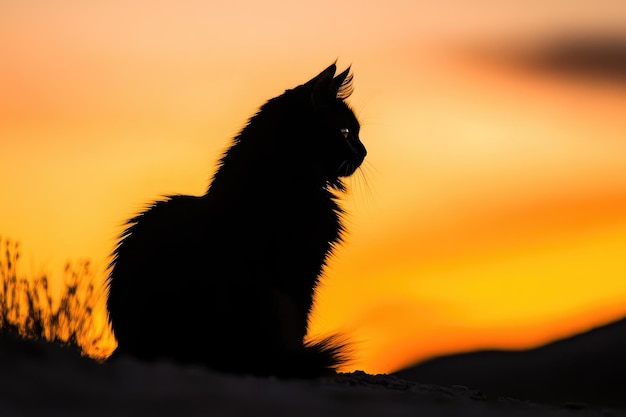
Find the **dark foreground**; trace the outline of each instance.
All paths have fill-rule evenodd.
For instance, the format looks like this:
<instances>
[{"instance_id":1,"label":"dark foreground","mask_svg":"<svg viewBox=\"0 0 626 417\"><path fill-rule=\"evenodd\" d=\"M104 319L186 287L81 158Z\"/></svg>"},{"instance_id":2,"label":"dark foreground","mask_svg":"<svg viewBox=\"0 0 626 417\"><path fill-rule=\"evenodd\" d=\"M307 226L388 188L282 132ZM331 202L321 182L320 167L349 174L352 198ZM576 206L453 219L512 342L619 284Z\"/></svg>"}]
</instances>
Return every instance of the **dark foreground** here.
<instances>
[{"instance_id":1,"label":"dark foreground","mask_svg":"<svg viewBox=\"0 0 626 417\"><path fill-rule=\"evenodd\" d=\"M169 363L144 364L127 358L108 364L100 364L92 360L78 356L75 352L50 344L6 338L0 338L0 416L133 416L137 415L158 416L353 416L545 416L626 416L626 410L573 403L557 405L544 405L511 398L487 396L483 393L460 386L447 387L408 381L387 375L370 375L358 372L317 380L282 380L271 378L241 377L216 373L200 367L182 367Z\"/></svg>"}]
</instances>

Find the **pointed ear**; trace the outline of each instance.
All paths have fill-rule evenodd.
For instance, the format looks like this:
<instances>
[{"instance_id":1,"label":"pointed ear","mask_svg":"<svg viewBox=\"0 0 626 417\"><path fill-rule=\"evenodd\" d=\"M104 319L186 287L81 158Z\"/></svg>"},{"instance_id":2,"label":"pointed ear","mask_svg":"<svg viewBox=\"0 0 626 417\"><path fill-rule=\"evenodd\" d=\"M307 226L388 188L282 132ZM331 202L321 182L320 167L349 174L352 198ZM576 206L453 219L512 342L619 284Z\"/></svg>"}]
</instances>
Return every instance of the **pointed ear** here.
<instances>
[{"instance_id":1,"label":"pointed ear","mask_svg":"<svg viewBox=\"0 0 626 417\"><path fill-rule=\"evenodd\" d=\"M311 84L312 88L311 95L311 99L315 107L320 106L327 102L331 99L336 97L336 91L333 91L334 81L333 77L336 70L336 64L333 63L306 84Z\"/></svg>"},{"instance_id":2,"label":"pointed ear","mask_svg":"<svg viewBox=\"0 0 626 417\"><path fill-rule=\"evenodd\" d=\"M342 99L348 97L352 92L351 79L352 81L352 75L350 75L350 71L351 67L348 67L347 69L338 75L332 80L330 89L333 97Z\"/></svg>"}]
</instances>

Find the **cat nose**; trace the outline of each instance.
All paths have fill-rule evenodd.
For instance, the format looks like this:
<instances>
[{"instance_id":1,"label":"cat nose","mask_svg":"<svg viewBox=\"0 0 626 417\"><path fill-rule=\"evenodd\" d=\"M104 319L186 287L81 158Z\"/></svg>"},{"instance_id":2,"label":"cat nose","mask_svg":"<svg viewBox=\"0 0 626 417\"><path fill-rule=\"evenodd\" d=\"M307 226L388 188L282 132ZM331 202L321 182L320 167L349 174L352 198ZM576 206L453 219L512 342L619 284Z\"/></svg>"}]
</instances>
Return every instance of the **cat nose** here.
<instances>
[{"instance_id":1,"label":"cat nose","mask_svg":"<svg viewBox=\"0 0 626 417\"><path fill-rule=\"evenodd\" d=\"M347 142L349 146L351 151L352 152L356 155L364 159L367 154L367 150L361 142L357 139L354 141L351 140Z\"/></svg>"}]
</instances>

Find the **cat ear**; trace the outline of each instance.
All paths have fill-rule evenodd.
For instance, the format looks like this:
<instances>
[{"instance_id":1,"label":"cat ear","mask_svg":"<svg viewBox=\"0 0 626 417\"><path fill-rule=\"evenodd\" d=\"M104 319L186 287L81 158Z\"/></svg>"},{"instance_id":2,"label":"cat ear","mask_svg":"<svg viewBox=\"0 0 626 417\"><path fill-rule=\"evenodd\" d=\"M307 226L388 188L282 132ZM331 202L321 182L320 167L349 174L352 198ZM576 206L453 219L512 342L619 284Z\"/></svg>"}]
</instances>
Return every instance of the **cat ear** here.
<instances>
[{"instance_id":1,"label":"cat ear","mask_svg":"<svg viewBox=\"0 0 626 417\"><path fill-rule=\"evenodd\" d=\"M331 85L331 92L333 92L335 98L344 99L350 96L353 90L352 83L352 79L354 77L350 73L351 66L347 68L347 69L338 75L332 80Z\"/></svg>"},{"instance_id":2,"label":"cat ear","mask_svg":"<svg viewBox=\"0 0 626 417\"><path fill-rule=\"evenodd\" d=\"M336 64L333 63L306 84L310 84L312 89L311 94L311 99L315 107L323 106L326 102L327 103L332 99L336 98L337 90L333 91L334 85L334 80L333 78L336 71Z\"/></svg>"}]
</instances>

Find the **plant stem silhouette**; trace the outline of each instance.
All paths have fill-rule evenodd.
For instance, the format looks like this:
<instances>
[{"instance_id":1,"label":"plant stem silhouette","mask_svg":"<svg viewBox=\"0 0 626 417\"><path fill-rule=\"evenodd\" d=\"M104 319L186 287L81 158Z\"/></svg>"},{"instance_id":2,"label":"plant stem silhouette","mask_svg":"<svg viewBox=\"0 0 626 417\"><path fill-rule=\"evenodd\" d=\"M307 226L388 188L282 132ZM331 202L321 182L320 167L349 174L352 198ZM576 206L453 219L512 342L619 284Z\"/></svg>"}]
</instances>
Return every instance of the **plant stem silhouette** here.
<instances>
[{"instance_id":1,"label":"plant stem silhouette","mask_svg":"<svg viewBox=\"0 0 626 417\"><path fill-rule=\"evenodd\" d=\"M86 355L96 358L104 358L107 341L112 340L111 333L103 317L102 325L98 325L97 312L103 309L101 297L94 282L95 274L89 260L82 260L75 263L67 262L63 271L64 287L56 303L50 289L48 276L44 274L30 278L26 278L20 275L19 266L21 255L19 242L8 238L0 239L0 334L32 339L41 339L75 349Z\"/></svg>"}]
</instances>

